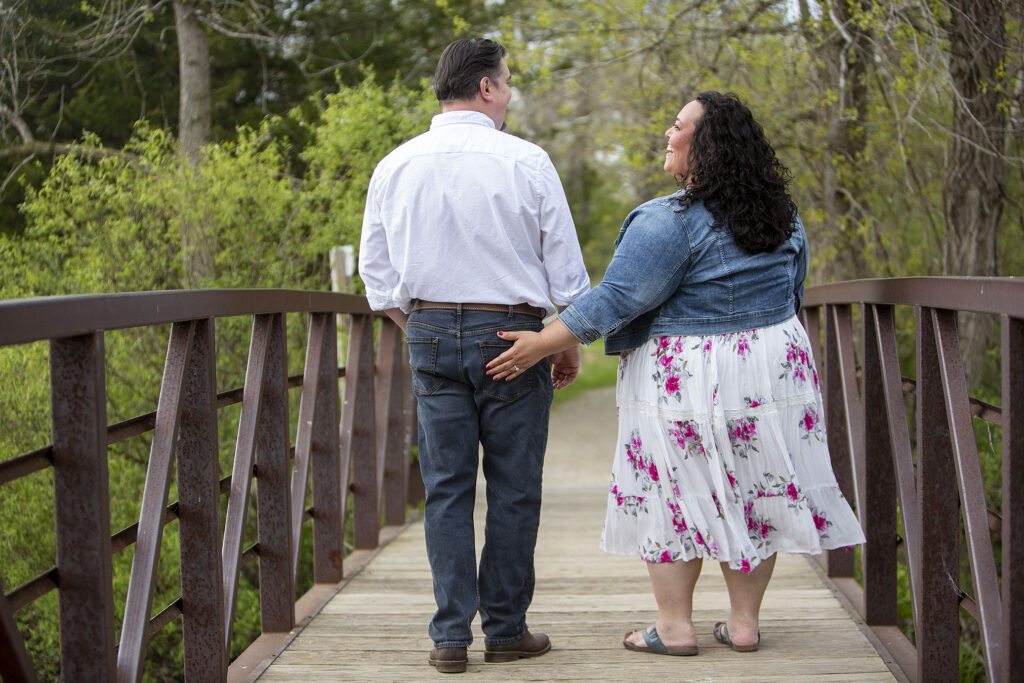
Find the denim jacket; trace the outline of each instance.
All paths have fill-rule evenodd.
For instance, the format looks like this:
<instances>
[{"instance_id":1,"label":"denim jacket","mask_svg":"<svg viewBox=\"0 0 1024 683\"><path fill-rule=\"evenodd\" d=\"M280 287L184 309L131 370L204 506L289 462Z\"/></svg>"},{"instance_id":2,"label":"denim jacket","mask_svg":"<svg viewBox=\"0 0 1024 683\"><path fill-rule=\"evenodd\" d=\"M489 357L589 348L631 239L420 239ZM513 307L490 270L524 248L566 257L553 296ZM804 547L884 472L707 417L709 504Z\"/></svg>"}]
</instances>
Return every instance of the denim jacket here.
<instances>
[{"instance_id":1,"label":"denim jacket","mask_svg":"<svg viewBox=\"0 0 1024 683\"><path fill-rule=\"evenodd\" d=\"M616 251L601 283L564 310L558 317L576 337L588 344L605 335L605 353L614 354L636 348L652 336L714 334L732 332L780 323L795 315L801 307L808 262L806 237L800 217L795 218L793 235L774 251L751 254L741 249L727 229L713 229L714 217L701 201L685 208L677 201L685 189L672 195L653 199L634 209L626 218L615 243Z\"/></svg>"}]
</instances>

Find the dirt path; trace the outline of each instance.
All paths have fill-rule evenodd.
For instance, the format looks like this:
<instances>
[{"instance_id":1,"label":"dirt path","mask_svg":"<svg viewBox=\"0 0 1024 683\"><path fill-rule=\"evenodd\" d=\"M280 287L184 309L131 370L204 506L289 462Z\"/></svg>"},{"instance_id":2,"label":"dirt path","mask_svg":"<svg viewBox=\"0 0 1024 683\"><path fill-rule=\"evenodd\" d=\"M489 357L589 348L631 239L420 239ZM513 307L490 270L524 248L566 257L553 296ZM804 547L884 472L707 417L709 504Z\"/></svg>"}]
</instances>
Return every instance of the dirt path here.
<instances>
[{"instance_id":1,"label":"dirt path","mask_svg":"<svg viewBox=\"0 0 1024 683\"><path fill-rule=\"evenodd\" d=\"M614 388L605 388L585 392L564 403L559 404L552 410L544 473L544 486L546 491L553 488L606 488L609 482L614 446L617 436L617 420Z\"/></svg>"}]
</instances>

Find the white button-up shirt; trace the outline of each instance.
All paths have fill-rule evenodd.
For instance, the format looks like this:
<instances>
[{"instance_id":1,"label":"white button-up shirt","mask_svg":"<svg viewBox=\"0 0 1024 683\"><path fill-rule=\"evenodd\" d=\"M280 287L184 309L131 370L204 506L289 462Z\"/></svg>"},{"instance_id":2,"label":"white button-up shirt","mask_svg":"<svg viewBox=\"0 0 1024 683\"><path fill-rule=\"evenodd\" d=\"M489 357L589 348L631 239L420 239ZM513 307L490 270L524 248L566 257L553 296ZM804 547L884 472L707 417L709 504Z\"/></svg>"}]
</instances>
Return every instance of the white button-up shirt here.
<instances>
[{"instance_id":1,"label":"white button-up shirt","mask_svg":"<svg viewBox=\"0 0 1024 683\"><path fill-rule=\"evenodd\" d=\"M434 116L430 130L403 144L379 162L371 178L364 212L359 257L359 270L370 306L375 310L398 308L409 313L412 300L461 303L530 304L553 314L556 306L567 306L590 288L571 214L558 176L547 154L539 146L495 129L492 119L477 111L451 111Z\"/></svg>"}]
</instances>

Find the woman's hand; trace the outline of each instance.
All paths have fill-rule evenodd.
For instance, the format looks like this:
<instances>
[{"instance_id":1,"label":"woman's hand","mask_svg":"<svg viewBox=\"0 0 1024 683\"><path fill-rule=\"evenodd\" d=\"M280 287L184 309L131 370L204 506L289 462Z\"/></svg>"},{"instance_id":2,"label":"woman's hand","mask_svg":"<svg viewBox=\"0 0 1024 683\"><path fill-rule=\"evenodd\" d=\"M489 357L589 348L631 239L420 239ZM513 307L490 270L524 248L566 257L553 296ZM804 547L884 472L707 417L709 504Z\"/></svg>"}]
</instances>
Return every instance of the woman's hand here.
<instances>
[{"instance_id":1,"label":"woman's hand","mask_svg":"<svg viewBox=\"0 0 1024 683\"><path fill-rule=\"evenodd\" d=\"M545 357L550 354L544 348L540 333L528 331L515 331L503 332L499 331L498 335L504 340L515 342L513 346L487 364L487 373L495 380L509 380L521 374Z\"/></svg>"},{"instance_id":2,"label":"woman's hand","mask_svg":"<svg viewBox=\"0 0 1024 683\"><path fill-rule=\"evenodd\" d=\"M487 373L495 380L505 379L507 381L518 376L545 357L570 349L578 345L579 341L558 319L539 332L521 331L497 332L498 336L513 343L512 347L487 364ZM571 357L558 358L560 378L555 378L554 382L567 386L576 375L566 366L571 365Z\"/></svg>"}]
</instances>

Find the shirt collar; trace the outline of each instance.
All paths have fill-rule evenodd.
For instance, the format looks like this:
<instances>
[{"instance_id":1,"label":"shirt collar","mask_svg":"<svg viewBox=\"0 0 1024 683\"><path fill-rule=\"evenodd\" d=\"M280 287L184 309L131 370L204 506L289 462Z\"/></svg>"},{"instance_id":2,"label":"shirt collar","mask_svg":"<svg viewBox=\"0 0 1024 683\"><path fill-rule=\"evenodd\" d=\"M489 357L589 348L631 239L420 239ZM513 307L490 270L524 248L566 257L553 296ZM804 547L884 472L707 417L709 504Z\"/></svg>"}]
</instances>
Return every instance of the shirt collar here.
<instances>
[{"instance_id":1,"label":"shirt collar","mask_svg":"<svg viewBox=\"0 0 1024 683\"><path fill-rule=\"evenodd\" d=\"M494 129L495 127L493 120L485 114L481 112L470 110L460 110L456 111L443 112L433 116L430 127L432 130L441 126L455 124L470 124L483 125Z\"/></svg>"}]
</instances>

